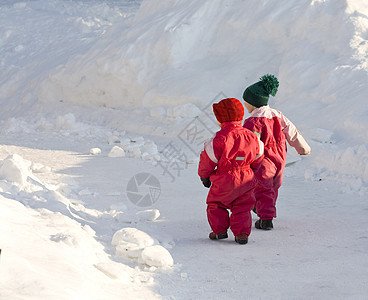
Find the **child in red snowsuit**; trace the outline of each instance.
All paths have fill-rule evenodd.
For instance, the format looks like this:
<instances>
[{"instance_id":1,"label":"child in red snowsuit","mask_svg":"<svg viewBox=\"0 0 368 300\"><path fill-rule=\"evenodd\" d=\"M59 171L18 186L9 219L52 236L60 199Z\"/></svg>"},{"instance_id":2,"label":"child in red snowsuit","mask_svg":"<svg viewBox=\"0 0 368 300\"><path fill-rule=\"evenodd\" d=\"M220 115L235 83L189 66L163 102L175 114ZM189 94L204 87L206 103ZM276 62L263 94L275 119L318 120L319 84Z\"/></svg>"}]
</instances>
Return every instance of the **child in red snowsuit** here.
<instances>
[{"instance_id":1,"label":"child in red snowsuit","mask_svg":"<svg viewBox=\"0 0 368 300\"><path fill-rule=\"evenodd\" d=\"M259 218L254 225L258 229L269 230L273 228L272 220L276 217L276 201L278 194L278 190L282 184L283 174L285 164L287 148L286 141L301 155L306 155L310 154L311 148L294 125L281 112L271 108L268 105L269 95L275 96L279 85L277 78L272 75L264 75L260 81L248 87L243 94L243 98L245 102L245 106L251 115L244 123L244 127L256 133L264 144L264 158L259 169L256 173L258 182L255 190L256 204L255 209Z\"/></svg>"},{"instance_id":2,"label":"child in red snowsuit","mask_svg":"<svg viewBox=\"0 0 368 300\"><path fill-rule=\"evenodd\" d=\"M263 157L263 144L254 133L243 127L241 123L244 115L244 108L240 101L234 98L227 98L213 105L213 111L221 128L205 145L200 157L198 173L204 185L210 188L207 198L207 213L208 221L213 232L210 233L209 238L213 240L227 238L227 231L229 226L235 237L235 241L240 244L246 244L251 231L252 222L251 213L255 203L255 199L253 191L256 183L253 170L258 167ZM230 218L228 210L232 211Z\"/></svg>"}]
</instances>

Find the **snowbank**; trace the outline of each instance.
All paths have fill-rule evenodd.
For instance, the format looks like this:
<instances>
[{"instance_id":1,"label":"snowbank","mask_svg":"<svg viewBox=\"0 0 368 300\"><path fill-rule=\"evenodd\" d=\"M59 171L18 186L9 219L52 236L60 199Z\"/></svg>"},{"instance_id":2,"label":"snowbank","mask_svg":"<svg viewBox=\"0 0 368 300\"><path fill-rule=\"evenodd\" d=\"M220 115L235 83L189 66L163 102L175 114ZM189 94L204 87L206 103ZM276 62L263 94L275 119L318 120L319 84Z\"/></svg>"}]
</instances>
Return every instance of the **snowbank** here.
<instances>
[{"instance_id":1,"label":"snowbank","mask_svg":"<svg viewBox=\"0 0 368 300\"><path fill-rule=\"evenodd\" d=\"M56 176L48 168L24 159L15 153L0 161L0 216L3 224L0 229L1 241L1 274L2 280L0 295L5 298L11 298L18 293L29 298L48 299L52 298L65 299L75 298L84 299L101 299L101 289L104 297L118 300L122 293L129 299L144 297L156 299L156 295L148 289L143 288L142 283L152 284L154 281L151 275L115 262L110 259L103 246L97 239L96 232L86 223L93 224L86 219L92 218L93 214L91 210L83 209L82 205L77 205L75 199L68 198L72 194L63 195L58 191L53 189L35 177L34 173L46 172L49 177ZM94 215L100 217L105 214L101 213Z\"/></svg>"},{"instance_id":2,"label":"snowbank","mask_svg":"<svg viewBox=\"0 0 368 300\"><path fill-rule=\"evenodd\" d=\"M86 136L106 134L90 127L91 122L134 134L176 138L194 117L203 118L203 108L220 94L240 98L245 87L266 73L274 73L280 80L279 93L269 101L272 106L279 109L296 124L298 128L312 144L312 158L308 158L306 164L299 164L302 170L307 168L306 178L335 178L347 185L347 189L364 193L356 182L361 181L363 186L367 184L366 154L368 135L368 122L364 97L368 93L367 78L368 65L367 60L368 42L366 38L368 4L363 1L343 0L330 1L304 0L270 2L230 0L226 4L221 1L176 1L175 5L146 1L129 9L103 4L93 3L87 8L83 2L73 2L65 12L61 9L62 2L55 0L41 7L38 2L27 2L17 5L1 6L0 13L6 21L2 42L12 46L5 49L1 63L6 69L1 75L3 132L33 132L39 130ZM108 143L123 149L118 154L113 151L110 155L157 160L160 150L153 141L143 145L141 139L133 142L119 133L110 135ZM26 17L25 22L35 21L33 27L45 34L41 19L53 15L53 30L47 32L48 39L40 37L25 24L26 32L16 31L12 25L14 17L21 14ZM330 132L329 143L320 142L320 131ZM66 35L61 42L57 38L62 30ZM70 19L62 18L64 12ZM42 60L42 64L33 64Z\"/></svg>"},{"instance_id":3,"label":"snowbank","mask_svg":"<svg viewBox=\"0 0 368 300\"><path fill-rule=\"evenodd\" d=\"M2 279L0 296L5 299L10 299L16 297L42 299L121 299L121 294L127 299L161 299L148 288L143 286L144 282L151 285L154 281L150 274L138 271L126 265L112 261L104 250L103 246L96 239L95 233L88 225L82 226L77 222L59 213L54 213L48 210L36 211L26 207L17 201L8 199L0 195L0 215L2 223L0 230L1 238L1 267L0 272Z\"/></svg>"},{"instance_id":4,"label":"snowbank","mask_svg":"<svg viewBox=\"0 0 368 300\"><path fill-rule=\"evenodd\" d=\"M60 101L81 107L113 110L90 114L90 118L113 125L120 129L145 134L177 137L189 119L201 115L201 109L219 93L240 98L245 87L254 82L264 73L274 73L281 80L278 95L270 100L271 106L279 109L296 124L309 141L313 141L312 158L308 160L310 168L307 172L327 178L324 169L343 177L347 174L367 184L366 171L366 155L361 155L362 149L367 148L368 132L368 122L364 97L368 92L367 79L368 65L367 61L368 43L366 36L368 22L365 17L368 7L364 1L340 0L335 1L285 0L276 2L244 1L190 1L176 1L175 5L144 0L136 13L129 21L115 22L87 52L70 57L67 62L49 71L46 78L36 87L38 99L47 106ZM332 145L319 145L319 130L329 131L333 140ZM145 156L137 150L132 156ZM347 165L356 165L360 167L352 169Z\"/></svg>"},{"instance_id":5,"label":"snowbank","mask_svg":"<svg viewBox=\"0 0 368 300\"><path fill-rule=\"evenodd\" d=\"M157 241L152 239L144 232L133 229L134 240L128 240L130 245L142 246L134 250L139 252L137 263L151 268L148 272L131 268L124 264L111 261L101 241L101 233L97 234L92 227L99 231L103 228L118 226L123 223L136 225L155 221L161 214L156 208L139 211L130 211L123 205L114 209L102 211L87 208L81 199L98 197L88 188L82 188L69 182L68 188L64 188L66 183L49 167L28 160L17 154L12 154L0 161L0 212L3 225L0 230L1 239L1 270L2 284L0 288L2 297L11 297L15 293L22 293L30 297L45 299L54 298L57 294L59 299L69 299L74 297L86 299L101 299L101 289L105 298L119 299L123 293L128 300L143 297L157 299L156 295L148 287L154 283L152 275L156 268L170 268L174 263L171 254ZM56 186L39 179L37 175L46 179L56 178ZM2 145L2 155L12 149ZM113 241L119 240L118 234L115 233ZM148 285L147 289L142 284Z\"/></svg>"},{"instance_id":6,"label":"snowbank","mask_svg":"<svg viewBox=\"0 0 368 300\"><path fill-rule=\"evenodd\" d=\"M64 100L73 104L88 106L102 106L127 109L144 107L171 106L191 102L201 105L206 104L219 92L240 98L245 87L255 81L265 73L275 73L281 82L275 104L287 113L292 112L294 119L303 125L309 124L309 116L313 115L318 127L336 130L341 134L355 132L350 138L368 138L363 128L368 128L367 120L363 118L364 104L360 96L367 93L367 43L364 35L368 27L367 21L363 16L367 9L367 3L342 0L335 1L285 0L272 3L231 1L225 4L221 1L177 1L175 5L148 1L143 2L127 29L125 24L116 24L85 55L71 58L69 62L50 74L49 78L41 84L38 95L45 102ZM343 108L347 100L353 104L348 112Z\"/></svg>"}]
</instances>

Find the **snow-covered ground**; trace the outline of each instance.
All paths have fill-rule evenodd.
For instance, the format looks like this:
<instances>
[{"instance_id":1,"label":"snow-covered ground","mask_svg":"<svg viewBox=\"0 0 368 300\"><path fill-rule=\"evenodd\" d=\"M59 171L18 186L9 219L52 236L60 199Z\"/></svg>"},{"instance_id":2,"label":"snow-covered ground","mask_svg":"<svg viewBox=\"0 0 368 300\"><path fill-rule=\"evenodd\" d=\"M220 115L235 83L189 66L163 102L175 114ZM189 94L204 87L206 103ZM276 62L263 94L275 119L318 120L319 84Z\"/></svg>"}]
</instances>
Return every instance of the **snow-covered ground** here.
<instances>
[{"instance_id":1,"label":"snow-covered ground","mask_svg":"<svg viewBox=\"0 0 368 300\"><path fill-rule=\"evenodd\" d=\"M368 126L366 97L368 91L368 3L364 0L314 0L244 1L236 0L118 1L6 0L0 2L0 250L0 299L367 299L368 291ZM274 73L280 80L279 93L269 101L295 123L312 147L312 155L300 158L291 148L278 203L278 214L273 232L253 231L246 246L237 245L232 238L217 243L208 239L209 228L205 215L207 189L202 186L197 175L198 155L204 140L217 130L210 104L228 96L240 98L244 89L266 73Z\"/></svg>"}]
</instances>

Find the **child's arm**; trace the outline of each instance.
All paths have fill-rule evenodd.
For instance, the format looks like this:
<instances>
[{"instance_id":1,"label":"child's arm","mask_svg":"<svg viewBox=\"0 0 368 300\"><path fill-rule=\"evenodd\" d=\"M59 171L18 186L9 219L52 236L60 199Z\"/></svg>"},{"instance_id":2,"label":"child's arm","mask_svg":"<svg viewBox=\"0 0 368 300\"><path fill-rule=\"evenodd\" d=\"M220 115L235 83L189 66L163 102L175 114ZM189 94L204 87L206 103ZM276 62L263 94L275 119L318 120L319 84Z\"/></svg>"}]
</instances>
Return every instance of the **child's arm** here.
<instances>
[{"instance_id":1,"label":"child's arm","mask_svg":"<svg viewBox=\"0 0 368 300\"><path fill-rule=\"evenodd\" d=\"M217 163L213 162L208 155L205 149L201 153L200 158L198 172L198 176L199 174L200 178L208 178L212 173L215 169L217 165Z\"/></svg>"},{"instance_id":2,"label":"child's arm","mask_svg":"<svg viewBox=\"0 0 368 300\"><path fill-rule=\"evenodd\" d=\"M284 133L289 144L296 149L297 153L301 155L306 155L310 154L311 150L311 148L297 129L293 123L284 116L283 117L282 115L284 124L283 133Z\"/></svg>"},{"instance_id":3,"label":"child's arm","mask_svg":"<svg viewBox=\"0 0 368 300\"><path fill-rule=\"evenodd\" d=\"M216 168L217 167L218 159L215 154L215 147L217 151L218 145L217 140L214 135L210 140L206 142L204 146L204 150L201 152L199 165L198 172L199 177L202 179L210 178L209 177Z\"/></svg>"}]
</instances>

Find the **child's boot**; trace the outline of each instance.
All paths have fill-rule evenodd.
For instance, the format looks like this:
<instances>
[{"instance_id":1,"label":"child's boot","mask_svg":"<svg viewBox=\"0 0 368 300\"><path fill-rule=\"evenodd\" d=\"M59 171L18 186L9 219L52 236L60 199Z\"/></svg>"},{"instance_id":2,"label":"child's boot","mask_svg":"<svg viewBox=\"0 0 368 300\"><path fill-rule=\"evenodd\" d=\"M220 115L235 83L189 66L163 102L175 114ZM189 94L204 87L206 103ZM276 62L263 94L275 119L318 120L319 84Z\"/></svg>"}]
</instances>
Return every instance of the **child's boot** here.
<instances>
[{"instance_id":1,"label":"child's boot","mask_svg":"<svg viewBox=\"0 0 368 300\"><path fill-rule=\"evenodd\" d=\"M218 234L214 234L216 233L212 232L209 234L209 238L212 240L216 240L228 238L227 230L223 230L225 231L222 231Z\"/></svg>"},{"instance_id":2,"label":"child's boot","mask_svg":"<svg viewBox=\"0 0 368 300\"><path fill-rule=\"evenodd\" d=\"M248 240L248 235L246 234L239 234L241 235L237 235L235 238L236 243L241 244L247 244Z\"/></svg>"},{"instance_id":3,"label":"child's boot","mask_svg":"<svg viewBox=\"0 0 368 300\"><path fill-rule=\"evenodd\" d=\"M260 219L255 222L255 228L265 230L269 230L273 229L273 225L272 220L262 220Z\"/></svg>"}]
</instances>

